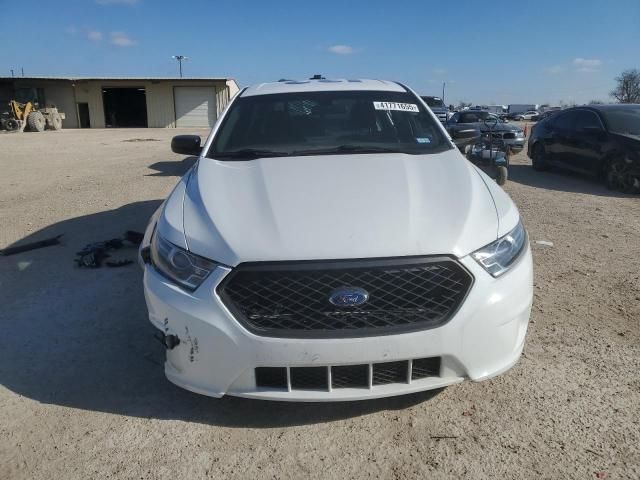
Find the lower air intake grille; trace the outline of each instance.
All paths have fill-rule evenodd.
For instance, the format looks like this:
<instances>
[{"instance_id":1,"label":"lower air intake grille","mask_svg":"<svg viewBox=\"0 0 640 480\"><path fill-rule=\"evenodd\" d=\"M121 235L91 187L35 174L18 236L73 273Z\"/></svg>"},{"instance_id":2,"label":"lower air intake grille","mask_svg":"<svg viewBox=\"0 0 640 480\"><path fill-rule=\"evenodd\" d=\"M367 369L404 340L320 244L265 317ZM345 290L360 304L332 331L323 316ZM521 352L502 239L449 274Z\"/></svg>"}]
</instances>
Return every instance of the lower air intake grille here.
<instances>
[{"instance_id":1,"label":"lower air intake grille","mask_svg":"<svg viewBox=\"0 0 640 480\"><path fill-rule=\"evenodd\" d=\"M361 365L337 366L331 367L332 381L332 388L368 388L369 384L369 364Z\"/></svg>"},{"instance_id":2,"label":"lower air intake grille","mask_svg":"<svg viewBox=\"0 0 640 480\"><path fill-rule=\"evenodd\" d=\"M473 276L459 263L450 257L409 257L405 258L344 261L280 262L241 264L228 275L218 287L217 292L236 319L255 334L264 336L298 338L333 338L370 336L433 328L444 324L454 315L464 300L473 282ZM336 304L331 301L336 293L347 290L367 293L365 300L357 304Z\"/></svg>"},{"instance_id":3,"label":"lower air intake grille","mask_svg":"<svg viewBox=\"0 0 640 480\"><path fill-rule=\"evenodd\" d=\"M291 388L297 390L328 390L328 371L327 367L296 367L290 368L291 382Z\"/></svg>"},{"instance_id":4,"label":"lower air intake grille","mask_svg":"<svg viewBox=\"0 0 640 480\"><path fill-rule=\"evenodd\" d=\"M331 373L331 389L353 388L368 389L375 386L393 384L409 384L409 378L414 381L430 377L439 377L441 357L434 357L400 361L366 364L337 366L299 367L290 367L289 371L291 390L329 391L329 369ZM288 391L287 367L259 367L255 369L256 387L275 389L284 391Z\"/></svg>"},{"instance_id":5,"label":"lower air intake grille","mask_svg":"<svg viewBox=\"0 0 640 480\"><path fill-rule=\"evenodd\" d=\"M284 367L260 367L255 369L256 385L260 387L283 389L287 390L287 369Z\"/></svg>"},{"instance_id":6,"label":"lower air intake grille","mask_svg":"<svg viewBox=\"0 0 640 480\"><path fill-rule=\"evenodd\" d=\"M408 383L408 361L400 361L398 362L390 362L375 364L373 366L373 385L381 385L393 383Z\"/></svg>"},{"instance_id":7,"label":"lower air intake grille","mask_svg":"<svg viewBox=\"0 0 640 480\"><path fill-rule=\"evenodd\" d=\"M411 376L412 380L416 380L429 377L440 376L440 371L441 357L435 357L433 358L427 358L417 359L413 360L412 365L412 374Z\"/></svg>"}]
</instances>

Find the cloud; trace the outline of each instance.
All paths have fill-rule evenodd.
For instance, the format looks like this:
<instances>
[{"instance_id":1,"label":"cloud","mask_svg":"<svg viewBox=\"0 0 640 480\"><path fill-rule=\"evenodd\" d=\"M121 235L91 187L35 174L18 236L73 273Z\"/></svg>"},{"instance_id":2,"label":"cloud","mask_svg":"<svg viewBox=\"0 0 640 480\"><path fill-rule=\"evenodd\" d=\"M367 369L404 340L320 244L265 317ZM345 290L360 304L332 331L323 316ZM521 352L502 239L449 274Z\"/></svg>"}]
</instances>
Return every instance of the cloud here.
<instances>
[{"instance_id":1,"label":"cloud","mask_svg":"<svg viewBox=\"0 0 640 480\"><path fill-rule=\"evenodd\" d=\"M125 5L132 6L137 4L141 1L139 0L95 0L97 4L102 5Z\"/></svg>"},{"instance_id":2,"label":"cloud","mask_svg":"<svg viewBox=\"0 0 640 480\"><path fill-rule=\"evenodd\" d=\"M544 69L547 74L553 75L557 75L566 71L568 69L563 65L553 65Z\"/></svg>"},{"instance_id":3,"label":"cloud","mask_svg":"<svg viewBox=\"0 0 640 480\"><path fill-rule=\"evenodd\" d=\"M346 45L333 45L328 48L328 51L335 54L342 55L348 55L356 53L356 48L355 50L352 46Z\"/></svg>"},{"instance_id":4,"label":"cloud","mask_svg":"<svg viewBox=\"0 0 640 480\"><path fill-rule=\"evenodd\" d=\"M95 30L87 30L86 33L87 38L92 41L97 42L102 40L102 32Z\"/></svg>"},{"instance_id":5,"label":"cloud","mask_svg":"<svg viewBox=\"0 0 640 480\"><path fill-rule=\"evenodd\" d=\"M578 57L573 60L572 64L578 71L583 72L593 72L598 71L603 62L599 59L590 59L582 58Z\"/></svg>"},{"instance_id":6,"label":"cloud","mask_svg":"<svg viewBox=\"0 0 640 480\"><path fill-rule=\"evenodd\" d=\"M131 38L124 32L111 32L110 37L110 43L119 47L131 47L137 45L137 42Z\"/></svg>"},{"instance_id":7,"label":"cloud","mask_svg":"<svg viewBox=\"0 0 640 480\"><path fill-rule=\"evenodd\" d=\"M68 34L73 35L75 35L78 31L77 27L74 25L70 25L65 28L65 32Z\"/></svg>"},{"instance_id":8,"label":"cloud","mask_svg":"<svg viewBox=\"0 0 640 480\"><path fill-rule=\"evenodd\" d=\"M443 68L434 68L433 71L434 74L437 75L441 76L446 74L447 72L447 70Z\"/></svg>"}]
</instances>

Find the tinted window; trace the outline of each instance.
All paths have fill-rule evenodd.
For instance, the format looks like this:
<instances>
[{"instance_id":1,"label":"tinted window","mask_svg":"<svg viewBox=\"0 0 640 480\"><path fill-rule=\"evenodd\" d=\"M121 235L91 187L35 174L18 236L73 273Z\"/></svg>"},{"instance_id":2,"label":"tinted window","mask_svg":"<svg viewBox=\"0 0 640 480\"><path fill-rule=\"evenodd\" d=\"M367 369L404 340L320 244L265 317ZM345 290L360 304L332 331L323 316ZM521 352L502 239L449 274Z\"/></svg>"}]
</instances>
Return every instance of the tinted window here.
<instances>
[{"instance_id":1,"label":"tinted window","mask_svg":"<svg viewBox=\"0 0 640 480\"><path fill-rule=\"evenodd\" d=\"M588 111L577 111L575 119L575 124L574 128L579 130L585 128L602 128L601 123L595 113Z\"/></svg>"},{"instance_id":2,"label":"tinted window","mask_svg":"<svg viewBox=\"0 0 640 480\"><path fill-rule=\"evenodd\" d=\"M571 130L575 129L576 122L578 114L578 111L571 111L556 116L551 119L552 125L554 128Z\"/></svg>"},{"instance_id":3,"label":"tinted window","mask_svg":"<svg viewBox=\"0 0 640 480\"><path fill-rule=\"evenodd\" d=\"M357 148L363 151L367 148L374 152L387 150L397 152L416 154L432 153L452 148L443 134L439 123L435 121L417 98L408 93L376 91L335 91L261 95L240 98L231 105L229 112L217 135L207 156L220 158L249 149L263 152L256 156L275 156L349 153Z\"/></svg>"},{"instance_id":4,"label":"tinted window","mask_svg":"<svg viewBox=\"0 0 640 480\"><path fill-rule=\"evenodd\" d=\"M473 123L482 122L486 119L491 116L488 112L480 111L473 112L464 112L460 114L460 123Z\"/></svg>"},{"instance_id":5,"label":"tinted window","mask_svg":"<svg viewBox=\"0 0 640 480\"><path fill-rule=\"evenodd\" d=\"M605 118L609 131L616 133L631 135L640 136L640 106L621 106L619 107L611 107L601 111Z\"/></svg>"}]
</instances>

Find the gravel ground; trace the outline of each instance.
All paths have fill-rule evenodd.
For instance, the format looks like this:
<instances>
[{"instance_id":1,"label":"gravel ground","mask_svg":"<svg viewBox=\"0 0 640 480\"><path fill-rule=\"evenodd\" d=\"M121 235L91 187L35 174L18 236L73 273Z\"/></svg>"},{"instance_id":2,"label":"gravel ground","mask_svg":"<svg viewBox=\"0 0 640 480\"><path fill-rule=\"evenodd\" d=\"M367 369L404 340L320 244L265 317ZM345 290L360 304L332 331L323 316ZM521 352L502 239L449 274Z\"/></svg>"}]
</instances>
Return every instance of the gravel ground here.
<instances>
[{"instance_id":1,"label":"gravel ground","mask_svg":"<svg viewBox=\"0 0 640 480\"><path fill-rule=\"evenodd\" d=\"M0 247L63 233L65 244L0 259L0 461L0 479L174 478L580 478L640 478L640 325L640 198L610 192L588 179L552 172L534 173L524 153L515 157L506 188L520 208L532 240L551 240L553 247L534 244L535 300L525 352L520 362L509 373L484 383L464 383L442 391L374 401L336 404L286 404L227 398L216 400L183 391L165 380L162 368L163 351L147 321L139 268L81 270L73 267L74 252L87 243L119 236L127 229L140 229L188 166L169 150L169 140L176 130L90 130L0 135ZM134 257L133 249L121 255Z\"/></svg>"}]
</instances>

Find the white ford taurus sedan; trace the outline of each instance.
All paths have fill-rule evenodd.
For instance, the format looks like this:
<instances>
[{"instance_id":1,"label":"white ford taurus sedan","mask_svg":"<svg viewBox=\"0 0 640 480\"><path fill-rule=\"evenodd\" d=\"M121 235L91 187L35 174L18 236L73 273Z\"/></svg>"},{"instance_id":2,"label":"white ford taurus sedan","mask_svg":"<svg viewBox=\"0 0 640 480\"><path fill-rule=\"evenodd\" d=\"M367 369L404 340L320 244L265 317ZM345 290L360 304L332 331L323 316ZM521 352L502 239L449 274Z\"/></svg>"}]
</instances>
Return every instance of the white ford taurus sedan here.
<instances>
[{"instance_id":1,"label":"white ford taurus sedan","mask_svg":"<svg viewBox=\"0 0 640 480\"><path fill-rule=\"evenodd\" d=\"M178 136L171 141L174 152L199 156L197 161L150 220L140 252L144 271L144 288L151 322L159 329L166 348L165 372L170 381L191 391L215 397L229 395L272 400L317 401L354 400L389 396L443 387L470 379L478 382L506 371L517 362L524 345L532 301L532 263L529 243L518 210L505 192L463 157L419 95L399 83L375 80L330 80L320 79L262 84L241 90L220 117L203 146L198 136Z\"/></svg>"}]
</instances>

